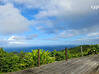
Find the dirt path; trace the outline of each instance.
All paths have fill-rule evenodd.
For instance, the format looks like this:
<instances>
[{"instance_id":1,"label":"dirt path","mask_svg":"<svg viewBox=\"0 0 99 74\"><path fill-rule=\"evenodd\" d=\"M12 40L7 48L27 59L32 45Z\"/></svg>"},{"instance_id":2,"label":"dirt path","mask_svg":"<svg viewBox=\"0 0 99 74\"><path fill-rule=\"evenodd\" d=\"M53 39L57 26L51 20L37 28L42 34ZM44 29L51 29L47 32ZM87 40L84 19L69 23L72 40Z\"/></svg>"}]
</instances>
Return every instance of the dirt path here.
<instances>
[{"instance_id":1,"label":"dirt path","mask_svg":"<svg viewBox=\"0 0 99 74\"><path fill-rule=\"evenodd\" d=\"M46 65L44 65L38 68L39 67L28 69L29 70L18 71L20 72L7 73L10 74L99 74L99 55L95 55L95 56L84 57L72 59L70 60L67 61L69 62L63 61L57 62Z\"/></svg>"}]
</instances>

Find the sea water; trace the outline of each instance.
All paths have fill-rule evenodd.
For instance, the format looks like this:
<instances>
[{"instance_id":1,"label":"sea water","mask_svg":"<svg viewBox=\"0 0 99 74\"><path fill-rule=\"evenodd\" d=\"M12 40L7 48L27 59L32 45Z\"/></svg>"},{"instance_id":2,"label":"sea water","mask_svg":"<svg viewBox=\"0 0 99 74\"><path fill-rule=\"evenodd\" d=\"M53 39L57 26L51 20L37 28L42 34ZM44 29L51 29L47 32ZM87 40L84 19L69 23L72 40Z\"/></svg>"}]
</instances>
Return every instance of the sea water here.
<instances>
[{"instance_id":1,"label":"sea water","mask_svg":"<svg viewBox=\"0 0 99 74\"><path fill-rule=\"evenodd\" d=\"M48 50L49 51L57 50L55 51L64 50L66 48L71 48L76 46L74 45L62 45L58 46L36 46L24 47L4 47L4 50L7 52L22 52L20 51L27 52L32 52L32 50L38 49L42 49L46 51Z\"/></svg>"}]
</instances>

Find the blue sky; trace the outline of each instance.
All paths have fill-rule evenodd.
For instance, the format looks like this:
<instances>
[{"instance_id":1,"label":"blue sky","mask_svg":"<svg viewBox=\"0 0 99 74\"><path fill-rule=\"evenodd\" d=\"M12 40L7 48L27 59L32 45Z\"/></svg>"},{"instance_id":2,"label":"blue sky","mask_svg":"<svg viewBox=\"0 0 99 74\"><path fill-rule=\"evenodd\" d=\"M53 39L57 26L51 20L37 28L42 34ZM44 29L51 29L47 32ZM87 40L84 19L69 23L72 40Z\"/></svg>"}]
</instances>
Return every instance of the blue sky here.
<instances>
[{"instance_id":1,"label":"blue sky","mask_svg":"<svg viewBox=\"0 0 99 74\"><path fill-rule=\"evenodd\" d=\"M12 46L33 46L50 45L58 45L77 44L99 44L99 1L97 0L0 0L0 45L1 47Z\"/></svg>"}]
</instances>

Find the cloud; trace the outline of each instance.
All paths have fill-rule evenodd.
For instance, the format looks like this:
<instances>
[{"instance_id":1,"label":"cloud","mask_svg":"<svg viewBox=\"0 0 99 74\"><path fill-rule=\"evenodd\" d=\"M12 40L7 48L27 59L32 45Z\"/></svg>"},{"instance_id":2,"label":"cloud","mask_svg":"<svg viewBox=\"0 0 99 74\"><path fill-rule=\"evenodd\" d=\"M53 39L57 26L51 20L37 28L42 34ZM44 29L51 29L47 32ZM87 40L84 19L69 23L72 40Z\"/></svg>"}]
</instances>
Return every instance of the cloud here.
<instances>
[{"instance_id":1,"label":"cloud","mask_svg":"<svg viewBox=\"0 0 99 74\"><path fill-rule=\"evenodd\" d=\"M76 40L78 42L85 44L99 44L99 37L98 33L90 33L88 34L83 37Z\"/></svg>"},{"instance_id":2,"label":"cloud","mask_svg":"<svg viewBox=\"0 0 99 74\"><path fill-rule=\"evenodd\" d=\"M8 45L8 42L5 40L0 40L0 47L6 45Z\"/></svg>"},{"instance_id":3,"label":"cloud","mask_svg":"<svg viewBox=\"0 0 99 74\"><path fill-rule=\"evenodd\" d=\"M55 36L55 40L60 39L62 39L74 37L79 35L83 35L94 36L95 39L96 32L98 35L99 31L99 20L98 22L99 18L98 19L99 15L99 13L98 15L99 10L93 10L91 7L95 5L99 5L99 1L97 0L2 0L5 4L10 3L11 3L10 5L6 5L2 6L2 7L6 6L13 9L14 10L16 10L18 14L17 13L18 20L20 15L21 20L20 18L20 20L23 25L18 25L18 29L19 29L17 32L15 28L13 28L15 30L12 31L12 27L11 29L10 27L7 32L15 32L14 33L21 31L21 32L27 30L28 28L28 20L26 18L24 19L25 23L22 22L22 21L24 17L25 16L22 16L17 8L18 7L14 8L15 5L19 5L19 8L21 5L22 9L21 7L20 11L25 8L26 9L33 9L38 10L38 13L34 14L36 15L31 15L34 19L33 18L31 22L34 26L34 29L35 27L38 31L42 31L49 35L50 34L54 34ZM30 39L33 37L31 36L26 38L24 37L18 37L15 39ZM10 6L11 4L15 4L14 6ZM12 12L11 11L11 15L13 16L16 14L13 15L12 14ZM14 38L16 37L12 37L12 41L13 39ZM23 30L21 29L19 28L23 28ZM13 17L13 19L14 18L16 17ZM11 26L13 25L8 25ZM13 26L15 26L14 24ZM24 24L24 28L23 26ZM6 29L4 30L6 31ZM9 31L9 30L11 30L11 31Z\"/></svg>"},{"instance_id":4,"label":"cloud","mask_svg":"<svg viewBox=\"0 0 99 74\"><path fill-rule=\"evenodd\" d=\"M23 42L19 42L13 41L15 42L9 42L9 45L13 45L16 44L14 45L19 44L17 45L21 44L24 45L22 44L26 44Z\"/></svg>"},{"instance_id":5,"label":"cloud","mask_svg":"<svg viewBox=\"0 0 99 74\"><path fill-rule=\"evenodd\" d=\"M38 36L37 34L30 34L32 35L28 35L24 38L27 40L32 40L39 37Z\"/></svg>"},{"instance_id":6,"label":"cloud","mask_svg":"<svg viewBox=\"0 0 99 74\"><path fill-rule=\"evenodd\" d=\"M89 34L87 35L89 36L99 36L99 33L91 33Z\"/></svg>"},{"instance_id":7,"label":"cloud","mask_svg":"<svg viewBox=\"0 0 99 74\"><path fill-rule=\"evenodd\" d=\"M79 34L78 33L76 30L67 30L65 31L58 34L60 35L55 36L61 38L66 38L64 39L72 37Z\"/></svg>"},{"instance_id":8,"label":"cloud","mask_svg":"<svg viewBox=\"0 0 99 74\"><path fill-rule=\"evenodd\" d=\"M16 8L14 8L14 6L10 3L5 5L0 5L0 33L3 34L7 34L20 33L28 30L29 28L30 23L25 17L21 15L20 11Z\"/></svg>"},{"instance_id":9,"label":"cloud","mask_svg":"<svg viewBox=\"0 0 99 74\"><path fill-rule=\"evenodd\" d=\"M9 39L5 38L0 39L0 47L5 47L9 46L13 47L14 45L14 47L18 45L19 46L23 46L27 44L27 41L21 37L15 36L10 36L12 37L7 38Z\"/></svg>"},{"instance_id":10,"label":"cloud","mask_svg":"<svg viewBox=\"0 0 99 74\"><path fill-rule=\"evenodd\" d=\"M24 37L16 36L12 36L8 38L8 41L12 41L19 40L24 40L25 38Z\"/></svg>"},{"instance_id":11,"label":"cloud","mask_svg":"<svg viewBox=\"0 0 99 74\"><path fill-rule=\"evenodd\" d=\"M32 40L38 37L38 35L36 34L30 34L32 35L22 36L12 36L8 38L8 41L21 41L28 40Z\"/></svg>"},{"instance_id":12,"label":"cloud","mask_svg":"<svg viewBox=\"0 0 99 74\"><path fill-rule=\"evenodd\" d=\"M27 44L26 43L25 41L21 41L9 40L0 40L0 47L8 47L6 46L14 47L18 45L18 46L22 46L23 44L23 46Z\"/></svg>"},{"instance_id":13,"label":"cloud","mask_svg":"<svg viewBox=\"0 0 99 74\"><path fill-rule=\"evenodd\" d=\"M64 32L65 31L69 29L73 29L78 31L80 35L81 33L84 34L85 34L89 33L89 29L91 33L92 32L98 31L99 23L98 19L99 15L97 13L98 11L93 10L91 7L91 6L99 4L99 1L95 0L74 0L76 1L72 0L27 0L29 1L25 0L6 0L2 2L7 3L9 2L12 3L20 4L19 5L21 4L21 8L23 4L24 8L35 9L39 10L39 12L34 16L32 17L35 17L35 21L33 18L32 22L34 22L33 26L34 24L38 25L35 27L39 28L39 30L45 31L47 33L56 33L62 31ZM41 28L42 23L43 25Z\"/></svg>"},{"instance_id":14,"label":"cloud","mask_svg":"<svg viewBox=\"0 0 99 74\"><path fill-rule=\"evenodd\" d=\"M29 46L28 42L37 38L39 36L36 34L29 34L31 35L23 36L17 36L13 35L8 38L4 38L0 39L0 47L7 47L8 46L12 47L15 46L13 47L18 46Z\"/></svg>"},{"instance_id":15,"label":"cloud","mask_svg":"<svg viewBox=\"0 0 99 74\"><path fill-rule=\"evenodd\" d=\"M83 44L99 44L99 38L88 38L84 39L80 39L76 42Z\"/></svg>"},{"instance_id":16,"label":"cloud","mask_svg":"<svg viewBox=\"0 0 99 74\"><path fill-rule=\"evenodd\" d=\"M35 16L36 20L33 20L37 26L36 26L38 30L40 30L44 31L49 34L49 33L53 34L51 33L57 33L57 32L59 33L61 31L74 30L78 31L79 35L82 34L86 34L94 32L98 32L99 31L98 29L99 25L99 21L97 20L99 20L98 16L99 18L98 10L96 11L91 8L91 6L95 4L95 3L99 4L99 1L95 0L79 0L81 1L77 0L75 1L73 0L51 0L47 2L49 2L48 4L45 0L46 3L44 7L41 6L42 10L36 15ZM37 24L42 24L40 25Z\"/></svg>"}]
</instances>

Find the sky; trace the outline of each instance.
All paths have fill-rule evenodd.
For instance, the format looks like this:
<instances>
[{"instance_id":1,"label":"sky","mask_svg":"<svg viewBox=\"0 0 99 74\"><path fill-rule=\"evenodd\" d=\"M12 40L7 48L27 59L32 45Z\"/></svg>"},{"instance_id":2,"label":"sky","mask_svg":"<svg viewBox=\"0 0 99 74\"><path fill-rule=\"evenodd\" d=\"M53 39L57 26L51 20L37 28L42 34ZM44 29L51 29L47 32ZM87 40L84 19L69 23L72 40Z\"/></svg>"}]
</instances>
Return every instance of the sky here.
<instances>
[{"instance_id":1,"label":"sky","mask_svg":"<svg viewBox=\"0 0 99 74\"><path fill-rule=\"evenodd\" d=\"M0 0L0 45L1 47L5 47L10 46L10 47L17 46L33 46L58 45L78 44L99 44L99 0Z\"/></svg>"}]
</instances>

